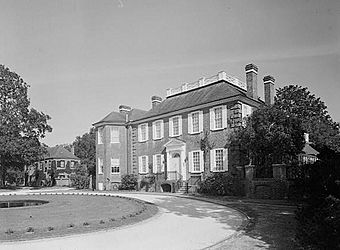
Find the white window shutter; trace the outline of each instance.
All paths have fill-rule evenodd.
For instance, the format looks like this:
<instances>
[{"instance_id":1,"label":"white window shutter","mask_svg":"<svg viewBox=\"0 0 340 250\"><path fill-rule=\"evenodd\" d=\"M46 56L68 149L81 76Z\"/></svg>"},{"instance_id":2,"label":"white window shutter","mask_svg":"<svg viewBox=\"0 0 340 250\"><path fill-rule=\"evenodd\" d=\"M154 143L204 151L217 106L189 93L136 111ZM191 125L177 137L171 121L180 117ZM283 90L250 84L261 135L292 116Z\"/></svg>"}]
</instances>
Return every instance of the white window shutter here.
<instances>
[{"instance_id":1,"label":"white window shutter","mask_svg":"<svg viewBox=\"0 0 340 250\"><path fill-rule=\"evenodd\" d=\"M138 129L138 141L140 142L142 140L141 135L141 127L139 124Z\"/></svg>"},{"instance_id":2,"label":"white window shutter","mask_svg":"<svg viewBox=\"0 0 340 250\"><path fill-rule=\"evenodd\" d=\"M161 138L165 137L164 136L164 124L162 119L161 124Z\"/></svg>"},{"instance_id":3,"label":"white window shutter","mask_svg":"<svg viewBox=\"0 0 340 250\"><path fill-rule=\"evenodd\" d=\"M202 132L203 130L203 111L199 111L199 132Z\"/></svg>"},{"instance_id":4,"label":"white window shutter","mask_svg":"<svg viewBox=\"0 0 340 250\"><path fill-rule=\"evenodd\" d=\"M164 172L164 156L162 153L161 158L161 172Z\"/></svg>"},{"instance_id":5,"label":"white window shutter","mask_svg":"<svg viewBox=\"0 0 340 250\"><path fill-rule=\"evenodd\" d=\"M224 105L222 107L222 116L223 128L227 128L227 107L228 106Z\"/></svg>"},{"instance_id":6,"label":"white window shutter","mask_svg":"<svg viewBox=\"0 0 340 250\"><path fill-rule=\"evenodd\" d=\"M192 113L191 113L189 114L188 115L188 133L191 134L192 134L192 125L193 127L192 122Z\"/></svg>"},{"instance_id":7,"label":"white window shutter","mask_svg":"<svg viewBox=\"0 0 340 250\"><path fill-rule=\"evenodd\" d=\"M148 137L149 132L149 128L147 123L145 127L146 127L146 142L148 140L149 136Z\"/></svg>"},{"instance_id":8,"label":"white window shutter","mask_svg":"<svg viewBox=\"0 0 340 250\"><path fill-rule=\"evenodd\" d=\"M182 135L182 116L179 116L179 135Z\"/></svg>"},{"instance_id":9,"label":"white window shutter","mask_svg":"<svg viewBox=\"0 0 340 250\"><path fill-rule=\"evenodd\" d=\"M215 167L215 150L210 150L210 170L213 171Z\"/></svg>"},{"instance_id":10,"label":"white window shutter","mask_svg":"<svg viewBox=\"0 0 340 250\"><path fill-rule=\"evenodd\" d=\"M228 171L228 149L224 149L223 152L223 170Z\"/></svg>"},{"instance_id":11,"label":"white window shutter","mask_svg":"<svg viewBox=\"0 0 340 250\"><path fill-rule=\"evenodd\" d=\"M149 160L148 162L149 159L148 158L150 157L146 156L146 173L150 172L149 171Z\"/></svg>"},{"instance_id":12,"label":"white window shutter","mask_svg":"<svg viewBox=\"0 0 340 250\"><path fill-rule=\"evenodd\" d=\"M194 171L193 164L193 152L189 152L189 171L192 172Z\"/></svg>"},{"instance_id":13,"label":"white window shutter","mask_svg":"<svg viewBox=\"0 0 340 250\"><path fill-rule=\"evenodd\" d=\"M157 162L156 155L153 155L153 173L157 173Z\"/></svg>"},{"instance_id":14,"label":"white window shutter","mask_svg":"<svg viewBox=\"0 0 340 250\"><path fill-rule=\"evenodd\" d=\"M169 136L172 137L173 137L173 121L171 117L169 120Z\"/></svg>"},{"instance_id":15,"label":"white window shutter","mask_svg":"<svg viewBox=\"0 0 340 250\"><path fill-rule=\"evenodd\" d=\"M210 130L214 130L215 129L214 122L214 118L215 118L214 114L214 110L212 107L210 110Z\"/></svg>"},{"instance_id":16,"label":"white window shutter","mask_svg":"<svg viewBox=\"0 0 340 250\"><path fill-rule=\"evenodd\" d=\"M204 172L204 160L203 151L200 151L200 171L203 172Z\"/></svg>"},{"instance_id":17,"label":"white window shutter","mask_svg":"<svg viewBox=\"0 0 340 250\"><path fill-rule=\"evenodd\" d=\"M154 139L156 139L156 122L153 122L152 125L153 140Z\"/></svg>"}]
</instances>

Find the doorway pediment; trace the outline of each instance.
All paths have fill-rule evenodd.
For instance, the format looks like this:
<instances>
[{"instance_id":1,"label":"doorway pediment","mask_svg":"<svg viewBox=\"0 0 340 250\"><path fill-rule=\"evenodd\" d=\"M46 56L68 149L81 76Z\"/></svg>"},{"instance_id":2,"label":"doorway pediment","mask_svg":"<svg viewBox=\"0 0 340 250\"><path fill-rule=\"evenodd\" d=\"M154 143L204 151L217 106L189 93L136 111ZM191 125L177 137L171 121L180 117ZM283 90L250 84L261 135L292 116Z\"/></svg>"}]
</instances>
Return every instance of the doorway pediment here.
<instances>
[{"instance_id":1,"label":"doorway pediment","mask_svg":"<svg viewBox=\"0 0 340 250\"><path fill-rule=\"evenodd\" d=\"M169 148L173 148L185 146L185 142L181 140L174 138L170 139L166 144L165 142L164 147Z\"/></svg>"}]
</instances>

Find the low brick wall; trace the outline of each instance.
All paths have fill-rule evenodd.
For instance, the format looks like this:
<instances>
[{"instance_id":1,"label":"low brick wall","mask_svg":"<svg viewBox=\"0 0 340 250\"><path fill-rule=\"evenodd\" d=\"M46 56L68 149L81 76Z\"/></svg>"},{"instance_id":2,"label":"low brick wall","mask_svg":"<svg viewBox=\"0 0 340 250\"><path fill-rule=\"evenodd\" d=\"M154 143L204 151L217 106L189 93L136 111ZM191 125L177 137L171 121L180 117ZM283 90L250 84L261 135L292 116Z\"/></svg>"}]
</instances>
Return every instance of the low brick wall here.
<instances>
[{"instance_id":1,"label":"low brick wall","mask_svg":"<svg viewBox=\"0 0 340 250\"><path fill-rule=\"evenodd\" d=\"M245 190L247 198L264 199L287 199L288 197L289 184L287 180L276 179L272 178L265 178L261 179L245 180Z\"/></svg>"}]
</instances>

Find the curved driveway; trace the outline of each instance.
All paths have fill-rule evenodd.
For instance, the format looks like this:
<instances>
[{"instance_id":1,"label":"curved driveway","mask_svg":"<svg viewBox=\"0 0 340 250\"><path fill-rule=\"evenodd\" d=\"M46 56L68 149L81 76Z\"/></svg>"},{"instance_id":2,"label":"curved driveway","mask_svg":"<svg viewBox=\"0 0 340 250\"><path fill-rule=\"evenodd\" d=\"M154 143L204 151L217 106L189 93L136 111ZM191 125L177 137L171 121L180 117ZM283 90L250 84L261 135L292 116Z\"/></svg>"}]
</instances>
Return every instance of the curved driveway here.
<instances>
[{"instance_id":1,"label":"curved driveway","mask_svg":"<svg viewBox=\"0 0 340 250\"><path fill-rule=\"evenodd\" d=\"M110 230L50 239L46 239L18 242L0 243L0 249L4 250L37 249L47 249L51 250L70 249L76 250L91 249L131 249L135 250L140 249L202 249L212 246L234 234L246 219L244 215L233 209L223 206L196 200L183 198L169 195L137 193L112 193L109 195L117 195L135 198L154 203L159 207L159 213L151 218L136 224Z\"/></svg>"}]
</instances>

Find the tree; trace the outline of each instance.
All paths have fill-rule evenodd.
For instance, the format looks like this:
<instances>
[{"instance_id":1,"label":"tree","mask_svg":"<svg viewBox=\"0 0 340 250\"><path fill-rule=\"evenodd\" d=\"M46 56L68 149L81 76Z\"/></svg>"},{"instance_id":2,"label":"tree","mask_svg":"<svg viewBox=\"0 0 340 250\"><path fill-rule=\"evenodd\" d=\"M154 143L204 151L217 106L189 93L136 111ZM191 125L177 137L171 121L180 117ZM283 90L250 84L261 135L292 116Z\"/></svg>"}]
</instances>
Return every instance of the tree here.
<instances>
[{"instance_id":1,"label":"tree","mask_svg":"<svg viewBox=\"0 0 340 250\"><path fill-rule=\"evenodd\" d=\"M3 65L0 65L0 166L1 178L3 187L5 184L7 171L11 168L17 168L22 169L24 165L29 164L39 159L45 151L41 145L39 139L43 138L46 132L51 132L52 128L47 122L50 118L49 116L30 107L30 101L27 94L29 86L19 75L11 71Z\"/></svg>"},{"instance_id":2,"label":"tree","mask_svg":"<svg viewBox=\"0 0 340 250\"><path fill-rule=\"evenodd\" d=\"M310 93L307 88L295 85L289 85L277 90L274 106L289 115L297 117L301 120L302 126L305 132L309 133L311 141L315 144L318 149L322 149L325 146L334 150L340 153L340 143L339 124L333 121L327 110L327 107L324 102Z\"/></svg>"},{"instance_id":3,"label":"tree","mask_svg":"<svg viewBox=\"0 0 340 250\"><path fill-rule=\"evenodd\" d=\"M74 154L78 157L79 157L81 161L81 165L85 165L87 168L90 175L95 176L96 160L96 149L95 144L96 140L95 133L95 129L91 128L89 132L90 133L86 133L81 136L76 137L76 139L73 143L74 149Z\"/></svg>"},{"instance_id":4,"label":"tree","mask_svg":"<svg viewBox=\"0 0 340 250\"><path fill-rule=\"evenodd\" d=\"M303 131L300 120L297 117L288 115L283 111L273 106L269 107L264 106L253 112L247 120L245 126L236 131L232 139L232 145L239 145L240 149L247 157L249 161L248 164L257 166L257 169L266 172L271 173L271 165L275 163L289 163L297 159L297 154L299 154L304 146L303 135Z\"/></svg>"},{"instance_id":5,"label":"tree","mask_svg":"<svg viewBox=\"0 0 340 250\"><path fill-rule=\"evenodd\" d=\"M76 166L75 173L72 173L70 177L71 178L72 186L78 189L85 189L89 188L90 179L89 181L89 179L87 167L85 165L77 164Z\"/></svg>"}]
</instances>

